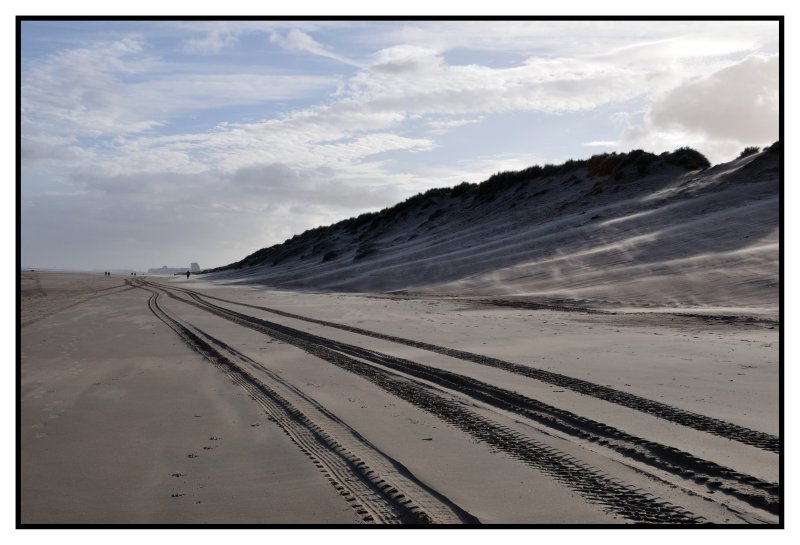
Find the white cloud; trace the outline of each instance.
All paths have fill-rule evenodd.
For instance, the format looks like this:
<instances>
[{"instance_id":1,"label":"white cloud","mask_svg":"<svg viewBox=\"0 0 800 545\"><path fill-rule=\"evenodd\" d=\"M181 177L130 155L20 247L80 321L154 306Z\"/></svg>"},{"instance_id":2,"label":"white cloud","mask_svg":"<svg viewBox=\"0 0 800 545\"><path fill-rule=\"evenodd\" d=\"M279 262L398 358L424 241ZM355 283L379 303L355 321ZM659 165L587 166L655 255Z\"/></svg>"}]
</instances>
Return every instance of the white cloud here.
<instances>
[{"instance_id":1,"label":"white cloud","mask_svg":"<svg viewBox=\"0 0 800 545\"><path fill-rule=\"evenodd\" d=\"M486 116L477 116L479 117L467 118L435 119L428 119L425 124L429 128L429 132L434 135L440 135L445 133L452 129L460 127L479 123L486 119Z\"/></svg>"},{"instance_id":2,"label":"white cloud","mask_svg":"<svg viewBox=\"0 0 800 545\"><path fill-rule=\"evenodd\" d=\"M443 66L443 59L437 50L410 45L399 45L379 50L373 57L370 67L371 71L384 72L392 74L405 74L410 73L415 76L427 71L435 73Z\"/></svg>"},{"instance_id":3,"label":"white cloud","mask_svg":"<svg viewBox=\"0 0 800 545\"><path fill-rule=\"evenodd\" d=\"M673 42L668 51L659 47L649 47L648 55L664 56L677 54L689 57L721 55L736 51L743 51L742 47L759 47L777 42L777 22L771 21L508 21L468 21L452 22L446 25L435 22L416 21L402 24L361 38L369 43L381 48L399 43L431 49L440 52L459 50L517 52L528 56L532 52L546 56L582 56L590 54L645 52L640 48ZM680 46L681 40L690 43L691 47Z\"/></svg>"},{"instance_id":4,"label":"white cloud","mask_svg":"<svg viewBox=\"0 0 800 545\"><path fill-rule=\"evenodd\" d=\"M581 145L588 147L618 147L618 141L606 140L602 141L593 141L585 142Z\"/></svg>"},{"instance_id":5,"label":"white cloud","mask_svg":"<svg viewBox=\"0 0 800 545\"><path fill-rule=\"evenodd\" d=\"M718 55L755 47L755 41L712 40L714 55L701 61L696 60L700 53L684 46L679 39L645 43L604 53L588 52L573 56L546 54L528 56L513 65L499 68L477 64L449 64L442 53L433 48L404 44L380 50L373 55L371 65L350 79L343 95L360 103L363 108L401 112L407 115L479 115L511 111L528 111L554 113L588 111L603 105L628 101L638 97L651 97L674 87L686 78L706 73L710 68L719 67ZM698 46L703 43L700 39L691 42Z\"/></svg>"},{"instance_id":6,"label":"white cloud","mask_svg":"<svg viewBox=\"0 0 800 545\"><path fill-rule=\"evenodd\" d=\"M521 170L536 164L546 163L540 155L526 153L520 154L506 154L479 156L439 165L426 165L419 170L425 173L416 179L416 192L422 191L436 187L443 187L454 186L466 181L470 183L479 183L487 179L497 172Z\"/></svg>"},{"instance_id":7,"label":"white cloud","mask_svg":"<svg viewBox=\"0 0 800 545\"><path fill-rule=\"evenodd\" d=\"M477 65L450 65L429 50L403 48L400 55L397 51L381 52L373 70L361 72L350 80L348 89L351 97L367 108L425 115L472 115L517 110L538 111L555 113L590 109L609 102L628 100L644 92L643 80L644 74L629 70L564 59L531 59L526 64L510 68L498 69Z\"/></svg>"},{"instance_id":8,"label":"white cloud","mask_svg":"<svg viewBox=\"0 0 800 545\"><path fill-rule=\"evenodd\" d=\"M338 84L338 77L245 72L216 73L188 72L145 53L143 46L136 40L124 39L116 42L97 44L91 47L69 50L51 56L41 62L34 63L23 74L23 110L24 122L47 134L79 134L91 136L132 134L146 132L166 124L176 116L209 109L300 98L327 89L333 89Z\"/></svg>"},{"instance_id":9,"label":"white cloud","mask_svg":"<svg viewBox=\"0 0 800 545\"><path fill-rule=\"evenodd\" d=\"M767 57L750 56L742 61L699 80L690 82L671 91L651 105L650 119L654 126L669 128L673 127L693 131L702 131L712 138L723 138L764 142L777 137L779 100L779 69L777 56Z\"/></svg>"},{"instance_id":10,"label":"white cloud","mask_svg":"<svg viewBox=\"0 0 800 545\"><path fill-rule=\"evenodd\" d=\"M358 63L334 52L317 42L308 34L296 28L292 28L284 35L279 32L275 31L270 34L270 42L280 45L282 48L293 51L302 51L334 60L343 63L355 66L359 65Z\"/></svg>"},{"instance_id":11,"label":"white cloud","mask_svg":"<svg viewBox=\"0 0 800 545\"><path fill-rule=\"evenodd\" d=\"M346 123L337 123L338 114L328 117L323 110L315 116L305 114L256 123L220 125L214 132L164 137L143 136L132 138L109 150L105 158L96 158L95 167L105 166L111 171L118 172L130 169L142 171L169 169L178 172L186 172L206 170L224 173L234 171L252 164L281 163L293 166L347 168L356 173L365 167L378 177L384 176L380 170L373 170L366 158L391 151L420 151L433 149L436 142L427 138L411 138L389 132L365 131L363 125L353 128ZM364 120L367 127L374 129L381 125L392 124L396 118L380 116Z\"/></svg>"},{"instance_id":12,"label":"white cloud","mask_svg":"<svg viewBox=\"0 0 800 545\"><path fill-rule=\"evenodd\" d=\"M694 36L675 36L623 46L597 55L597 57L611 58L628 62L634 61L652 63L657 62L704 58L711 59L737 53L753 51L759 47L759 43L754 36L731 37L722 35Z\"/></svg>"},{"instance_id":13,"label":"white cloud","mask_svg":"<svg viewBox=\"0 0 800 545\"><path fill-rule=\"evenodd\" d=\"M215 53L227 48L233 47L238 42L238 38L236 32L225 29L212 29L202 38L191 39L186 42L185 49L187 52L200 53Z\"/></svg>"},{"instance_id":14,"label":"white cloud","mask_svg":"<svg viewBox=\"0 0 800 545\"><path fill-rule=\"evenodd\" d=\"M25 246L42 248L39 255L81 253L46 242L49 232L68 233L123 263L156 266L215 256L215 265L233 261L261 247L281 241L305 229L392 204L431 187L481 181L495 172L562 160L576 152L566 149L563 157L508 154L496 150L516 135L497 133L495 113L593 114L599 106L621 105L613 115L620 135L575 131L573 146L666 149L691 144L714 160L730 158L744 146L769 144L773 139L748 141L771 135L777 122L774 58L746 54L763 50L777 34L775 23L557 22L351 23L344 30L336 21L211 22L159 25L160 39L177 31L174 49L156 48L148 33L27 59L23 67L23 162ZM486 155L464 157L456 146L460 127L485 122ZM303 64L304 56L275 52L277 47L358 67L349 79L304 72L320 62ZM268 64L289 59L295 64L278 69ZM264 51L243 50L244 43L263 45ZM181 128L181 122L196 116L191 130ZM230 118L232 106L249 113ZM405 163L400 153L421 152Z\"/></svg>"},{"instance_id":15,"label":"white cloud","mask_svg":"<svg viewBox=\"0 0 800 545\"><path fill-rule=\"evenodd\" d=\"M689 144L707 155L713 163L732 159L746 146L753 145L764 146L778 139L779 99L778 56L750 56L704 77L690 80L665 93L653 102L642 124L629 127L623 132L622 141L624 145L649 148L659 151Z\"/></svg>"},{"instance_id":16,"label":"white cloud","mask_svg":"<svg viewBox=\"0 0 800 545\"><path fill-rule=\"evenodd\" d=\"M176 31L191 33L192 37L184 39L183 48L185 52L201 54L218 53L234 47L239 44L240 38L253 34L269 34L288 26L292 28L304 28L310 30L318 28L319 24L312 22L282 21L278 20L270 21L248 20L250 21L177 21L170 24L170 28Z\"/></svg>"},{"instance_id":17,"label":"white cloud","mask_svg":"<svg viewBox=\"0 0 800 545\"><path fill-rule=\"evenodd\" d=\"M76 139L62 136L42 134L23 136L20 147L23 164L29 167L33 166L42 167L56 165L63 169L65 165L75 164L92 158L94 154L89 149L85 149L79 145Z\"/></svg>"},{"instance_id":18,"label":"white cloud","mask_svg":"<svg viewBox=\"0 0 800 545\"><path fill-rule=\"evenodd\" d=\"M144 73L153 66L155 60L142 54L142 47L138 40L123 39L118 41L89 48L72 49L54 54L41 63L31 63L31 67L23 72L22 89L22 113L29 120L38 120L49 128L68 130L79 128L88 133L119 132L138 132L158 125L156 121L130 115L129 107L118 102L116 98L124 89L122 77L131 78Z\"/></svg>"}]
</instances>

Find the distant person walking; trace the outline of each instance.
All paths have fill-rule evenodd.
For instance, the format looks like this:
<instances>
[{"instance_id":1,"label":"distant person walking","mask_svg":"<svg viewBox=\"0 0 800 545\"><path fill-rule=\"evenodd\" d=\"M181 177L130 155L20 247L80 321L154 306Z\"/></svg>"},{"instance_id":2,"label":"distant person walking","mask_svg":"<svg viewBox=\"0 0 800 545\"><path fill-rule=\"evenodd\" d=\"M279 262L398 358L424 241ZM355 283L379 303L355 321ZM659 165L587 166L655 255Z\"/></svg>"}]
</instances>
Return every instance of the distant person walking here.
<instances>
[{"instance_id":1,"label":"distant person walking","mask_svg":"<svg viewBox=\"0 0 800 545\"><path fill-rule=\"evenodd\" d=\"M189 279L189 278L191 274L191 272L189 271L187 271L186 274L187 279Z\"/></svg>"}]
</instances>

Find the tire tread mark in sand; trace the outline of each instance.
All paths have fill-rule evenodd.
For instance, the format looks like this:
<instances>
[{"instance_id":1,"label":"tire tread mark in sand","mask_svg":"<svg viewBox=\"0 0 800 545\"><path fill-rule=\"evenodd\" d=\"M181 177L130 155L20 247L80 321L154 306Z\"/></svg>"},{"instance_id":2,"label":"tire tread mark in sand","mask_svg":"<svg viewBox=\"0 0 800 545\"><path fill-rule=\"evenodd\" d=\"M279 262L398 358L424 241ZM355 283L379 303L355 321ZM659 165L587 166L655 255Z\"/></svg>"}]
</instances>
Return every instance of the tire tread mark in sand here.
<instances>
[{"instance_id":1,"label":"tire tread mark in sand","mask_svg":"<svg viewBox=\"0 0 800 545\"><path fill-rule=\"evenodd\" d=\"M27 292L28 296L34 298L44 297L48 294L44 289L41 284L41 279L37 276L32 277L23 275L22 279L32 279L35 285L33 289Z\"/></svg>"},{"instance_id":2,"label":"tire tread mark in sand","mask_svg":"<svg viewBox=\"0 0 800 545\"><path fill-rule=\"evenodd\" d=\"M154 291L148 303L152 312L178 334L188 346L199 353L223 371L250 394L267 412L271 420L282 429L290 439L320 470L336 477L328 480L337 490L356 510L366 504L371 507L364 517L366 522L378 522L383 524L400 521L401 517L386 506L377 505L373 507L372 502L363 497L372 495L372 490L360 490L356 493L353 488L363 488L362 479L352 473L352 469L335 445L321 441L320 430L312 428L304 416L270 388L256 379L247 376L227 358L201 339L193 332L166 313L158 303L158 293ZM344 482L357 485L345 488Z\"/></svg>"},{"instance_id":3,"label":"tire tread mark in sand","mask_svg":"<svg viewBox=\"0 0 800 545\"><path fill-rule=\"evenodd\" d=\"M187 327L168 315L158 304L158 292L152 292L148 304L153 314L172 329L193 349L208 359L248 392L268 413L271 418L318 468L327 475L330 483L365 522L425 524L436 522L412 499L398 493L374 472L367 464L350 452L274 390L236 365ZM461 521L475 523L479 521L464 512Z\"/></svg>"},{"instance_id":4,"label":"tire tread mark in sand","mask_svg":"<svg viewBox=\"0 0 800 545\"><path fill-rule=\"evenodd\" d=\"M135 289L135 286L128 285L127 280L125 284L108 288L104 288L103 290L99 290L92 295L58 308L48 313L26 321L20 324L21 329L28 326L66 310L85 303L91 300L110 295L116 294ZM118 289L120 290L111 292L112 289ZM108 292L106 293L98 293L100 292Z\"/></svg>"},{"instance_id":5,"label":"tire tread mark in sand","mask_svg":"<svg viewBox=\"0 0 800 545\"><path fill-rule=\"evenodd\" d=\"M776 453L780 451L780 441L778 437L767 433L754 430L728 422L675 407L670 405L616 389L558 373L486 356L371 331L356 327L303 316L275 309L233 301L180 288L175 288L201 297L266 311L277 315L300 320L417 348L490 367L496 368L568 389L582 394L627 407L678 424Z\"/></svg>"},{"instance_id":6,"label":"tire tread mark in sand","mask_svg":"<svg viewBox=\"0 0 800 545\"><path fill-rule=\"evenodd\" d=\"M679 449L635 436L613 427L502 388L494 386L466 376L355 346L343 343L267 322L289 334L300 335L303 339L326 347L349 356L360 358L459 392L495 407L522 415L541 424L587 441L599 444L625 456L737 498L750 505L778 515L780 511L780 488L778 484L765 481L700 458ZM194 294L189 294L196 303L210 306L223 312L235 312L201 300Z\"/></svg>"},{"instance_id":7,"label":"tire tread mark in sand","mask_svg":"<svg viewBox=\"0 0 800 545\"><path fill-rule=\"evenodd\" d=\"M409 508L425 513L431 523L458 524L480 524L479 520L442 495L421 482L404 466L384 453L355 430L315 400L268 368L218 339L187 322L186 326L203 338L220 351L229 355L235 366L250 382L261 382L239 364L253 368L269 377L270 380L299 398L300 402L309 404L309 413L316 413L324 418L325 424L315 423L313 418L306 414L304 418L308 427L314 427L334 449L343 452L351 451L346 456L352 464L359 467L361 472L369 475L369 480L376 488L389 490L392 498L400 500ZM345 434L354 438L359 443L354 449L345 447L340 434ZM296 407L298 414L303 412L302 408ZM339 431L333 433L325 427ZM287 404L294 404L287 400Z\"/></svg>"},{"instance_id":8,"label":"tire tread mark in sand","mask_svg":"<svg viewBox=\"0 0 800 545\"><path fill-rule=\"evenodd\" d=\"M427 385L347 356L337 351L306 339L309 334L238 313L207 303L203 304L172 295L167 289L168 294L179 301L194 306L302 349L308 353L364 378L388 392L434 415L494 449L500 451L553 478L562 484L576 491L589 501L602 505L610 511L635 522L654 523L679 523L686 524L702 522L701 518L680 507L656 499L640 490L610 477L558 450L534 440L471 411L461 403L444 397Z\"/></svg>"},{"instance_id":9,"label":"tire tread mark in sand","mask_svg":"<svg viewBox=\"0 0 800 545\"><path fill-rule=\"evenodd\" d=\"M611 426L502 388L463 375L331 340L326 346L347 355L369 361L459 392L486 404L524 416L541 424L581 439L600 444L625 456L682 477L737 498L753 506L775 514L780 513L779 484L765 481L700 458L679 449L635 436Z\"/></svg>"}]
</instances>

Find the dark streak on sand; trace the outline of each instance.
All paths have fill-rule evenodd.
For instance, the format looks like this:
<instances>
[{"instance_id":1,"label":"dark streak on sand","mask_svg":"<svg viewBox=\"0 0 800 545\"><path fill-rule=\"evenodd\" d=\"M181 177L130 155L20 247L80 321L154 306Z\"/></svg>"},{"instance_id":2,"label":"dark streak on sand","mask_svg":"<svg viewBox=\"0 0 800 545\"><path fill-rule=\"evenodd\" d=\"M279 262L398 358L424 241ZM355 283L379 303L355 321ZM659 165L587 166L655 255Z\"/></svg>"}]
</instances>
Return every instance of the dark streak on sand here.
<instances>
[{"instance_id":1,"label":"dark streak on sand","mask_svg":"<svg viewBox=\"0 0 800 545\"><path fill-rule=\"evenodd\" d=\"M81 298L41 316L31 319L21 323L19 327L23 328L49 317L60 312L98 298L113 294L117 294L134 288L126 284L125 284L97 290L90 295ZM39 282L37 278L37 283Z\"/></svg>"}]
</instances>

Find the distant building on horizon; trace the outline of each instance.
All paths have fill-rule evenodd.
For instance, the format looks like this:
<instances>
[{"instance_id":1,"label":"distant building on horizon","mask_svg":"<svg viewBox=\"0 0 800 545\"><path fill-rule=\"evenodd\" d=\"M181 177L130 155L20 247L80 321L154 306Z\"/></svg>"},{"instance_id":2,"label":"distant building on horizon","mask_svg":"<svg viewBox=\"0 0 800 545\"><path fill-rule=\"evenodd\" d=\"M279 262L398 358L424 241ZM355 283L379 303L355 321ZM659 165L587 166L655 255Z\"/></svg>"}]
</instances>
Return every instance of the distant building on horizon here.
<instances>
[{"instance_id":1,"label":"distant building on horizon","mask_svg":"<svg viewBox=\"0 0 800 545\"><path fill-rule=\"evenodd\" d=\"M184 274L188 271L193 272L199 272L201 267L196 263L191 263L189 267L167 267L166 265L159 268L149 268L146 274L158 274L165 275Z\"/></svg>"}]
</instances>

